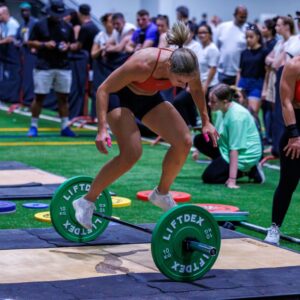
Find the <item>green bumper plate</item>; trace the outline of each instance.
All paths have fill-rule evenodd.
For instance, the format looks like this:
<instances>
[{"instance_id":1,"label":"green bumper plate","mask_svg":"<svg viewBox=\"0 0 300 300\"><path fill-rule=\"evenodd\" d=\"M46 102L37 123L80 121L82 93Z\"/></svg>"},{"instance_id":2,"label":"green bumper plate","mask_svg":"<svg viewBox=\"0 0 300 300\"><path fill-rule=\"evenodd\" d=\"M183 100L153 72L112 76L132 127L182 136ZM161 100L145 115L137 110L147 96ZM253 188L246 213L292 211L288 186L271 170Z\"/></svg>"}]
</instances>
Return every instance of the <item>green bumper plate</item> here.
<instances>
[{"instance_id":1,"label":"green bumper plate","mask_svg":"<svg viewBox=\"0 0 300 300\"><path fill-rule=\"evenodd\" d=\"M200 278L210 270L215 262L219 254L221 241L219 227L213 216L206 210L198 206L188 204L186 205L176 206L161 216L153 232L151 244L151 249L154 262L160 271L169 278L176 281L194 281ZM189 239L195 240L199 242L216 248L217 252L215 256L211 256L201 251L189 251L184 246L184 242Z\"/></svg>"},{"instance_id":2,"label":"green bumper plate","mask_svg":"<svg viewBox=\"0 0 300 300\"><path fill-rule=\"evenodd\" d=\"M50 211L52 223L57 232L63 237L68 240L76 242L88 242L95 239L105 230L108 225L109 221L93 216L93 229L85 229L75 220L75 213L72 202L86 194L89 190L93 179L91 177L83 176L78 176L69 179L62 184L56 191L52 199L50 206ZM108 192L104 190L95 203L97 212L110 216L112 215L112 203L111 198Z\"/></svg>"}]
</instances>

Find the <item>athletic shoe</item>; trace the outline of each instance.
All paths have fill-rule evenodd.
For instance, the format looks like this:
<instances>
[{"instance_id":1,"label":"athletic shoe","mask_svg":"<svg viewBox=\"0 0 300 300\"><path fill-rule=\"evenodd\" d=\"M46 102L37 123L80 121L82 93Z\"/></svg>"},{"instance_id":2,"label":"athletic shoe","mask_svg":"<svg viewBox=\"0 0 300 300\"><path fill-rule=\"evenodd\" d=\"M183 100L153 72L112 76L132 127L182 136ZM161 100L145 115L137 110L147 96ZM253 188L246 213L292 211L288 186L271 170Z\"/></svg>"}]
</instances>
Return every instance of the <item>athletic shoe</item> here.
<instances>
[{"instance_id":1,"label":"athletic shoe","mask_svg":"<svg viewBox=\"0 0 300 300\"><path fill-rule=\"evenodd\" d=\"M170 193L162 195L158 191L156 187L148 197L149 200L155 205L161 208L165 211L166 211L177 205L175 201L173 199Z\"/></svg>"},{"instance_id":2,"label":"athletic shoe","mask_svg":"<svg viewBox=\"0 0 300 300\"><path fill-rule=\"evenodd\" d=\"M68 127L67 127L61 130L61 136L68 137L76 137L76 134Z\"/></svg>"},{"instance_id":3,"label":"athletic shoe","mask_svg":"<svg viewBox=\"0 0 300 300\"><path fill-rule=\"evenodd\" d=\"M252 167L248 174L249 179L253 179L254 183L258 183L261 184L265 182L265 174L264 174L262 166L259 164L255 165L257 166Z\"/></svg>"},{"instance_id":4,"label":"athletic shoe","mask_svg":"<svg viewBox=\"0 0 300 300\"><path fill-rule=\"evenodd\" d=\"M266 237L264 241L272 244L279 245L280 235L279 227L274 223L273 223L269 229Z\"/></svg>"},{"instance_id":5,"label":"athletic shoe","mask_svg":"<svg viewBox=\"0 0 300 300\"><path fill-rule=\"evenodd\" d=\"M93 213L96 208L94 203L87 200L82 197L72 202L73 207L75 210L75 217L79 224L83 226L83 227L87 229L91 229L92 227L92 221Z\"/></svg>"},{"instance_id":6,"label":"athletic shoe","mask_svg":"<svg viewBox=\"0 0 300 300\"><path fill-rule=\"evenodd\" d=\"M28 137L37 137L38 135L38 128L34 126L31 126L29 129L29 130L27 134Z\"/></svg>"}]
</instances>

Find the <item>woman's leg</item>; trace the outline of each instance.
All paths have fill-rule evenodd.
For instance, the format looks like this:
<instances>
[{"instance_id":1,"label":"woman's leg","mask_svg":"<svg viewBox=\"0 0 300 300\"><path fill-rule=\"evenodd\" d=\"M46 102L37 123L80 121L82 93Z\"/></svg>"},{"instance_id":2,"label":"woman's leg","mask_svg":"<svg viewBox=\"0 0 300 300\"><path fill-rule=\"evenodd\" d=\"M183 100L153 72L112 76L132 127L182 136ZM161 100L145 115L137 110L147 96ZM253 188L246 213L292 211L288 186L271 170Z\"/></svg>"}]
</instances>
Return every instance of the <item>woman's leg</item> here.
<instances>
[{"instance_id":1,"label":"woman's leg","mask_svg":"<svg viewBox=\"0 0 300 300\"><path fill-rule=\"evenodd\" d=\"M158 187L159 192L166 195L169 191L171 185L184 164L192 145L192 139L188 128L184 121L176 109L169 102L163 102L156 106L143 117L142 122L153 131L162 137L167 142L171 145L163 161L162 169L162 173Z\"/></svg>"},{"instance_id":2,"label":"woman's leg","mask_svg":"<svg viewBox=\"0 0 300 300\"><path fill-rule=\"evenodd\" d=\"M119 154L104 165L99 172L93 182L89 192L85 197L88 201L95 201L100 193L108 186L126 172L132 168L132 167L140 157L142 153L142 149L140 132L136 124L134 115L127 108L118 108L111 111L108 115L108 121L110 128L115 136L119 147Z\"/></svg>"},{"instance_id":3,"label":"woman's leg","mask_svg":"<svg viewBox=\"0 0 300 300\"><path fill-rule=\"evenodd\" d=\"M274 194L273 200L272 217L272 222L280 227L282 224L292 198L292 196L297 186L299 181L300 175L299 168L300 170L300 159L296 159L292 160L290 157L286 157L283 148L287 145L288 141L286 133L282 138L280 145L280 178L279 183Z\"/></svg>"}]
</instances>

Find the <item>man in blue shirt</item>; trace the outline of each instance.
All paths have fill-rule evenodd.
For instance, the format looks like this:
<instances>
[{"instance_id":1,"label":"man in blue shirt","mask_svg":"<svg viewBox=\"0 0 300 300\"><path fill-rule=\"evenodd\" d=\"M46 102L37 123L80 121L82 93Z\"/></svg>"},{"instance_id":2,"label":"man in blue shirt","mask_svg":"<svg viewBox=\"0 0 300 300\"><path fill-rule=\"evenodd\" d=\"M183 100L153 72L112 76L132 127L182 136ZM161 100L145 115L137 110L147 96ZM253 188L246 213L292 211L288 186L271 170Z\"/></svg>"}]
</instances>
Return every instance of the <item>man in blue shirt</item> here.
<instances>
[{"instance_id":1,"label":"man in blue shirt","mask_svg":"<svg viewBox=\"0 0 300 300\"><path fill-rule=\"evenodd\" d=\"M137 23L139 28L133 33L131 40L127 46L127 50L130 52L133 52L143 48L152 47L156 47L158 46L159 38L159 33L157 27L153 22L152 24L149 14L150 13L146 10L143 9L137 12Z\"/></svg>"}]
</instances>

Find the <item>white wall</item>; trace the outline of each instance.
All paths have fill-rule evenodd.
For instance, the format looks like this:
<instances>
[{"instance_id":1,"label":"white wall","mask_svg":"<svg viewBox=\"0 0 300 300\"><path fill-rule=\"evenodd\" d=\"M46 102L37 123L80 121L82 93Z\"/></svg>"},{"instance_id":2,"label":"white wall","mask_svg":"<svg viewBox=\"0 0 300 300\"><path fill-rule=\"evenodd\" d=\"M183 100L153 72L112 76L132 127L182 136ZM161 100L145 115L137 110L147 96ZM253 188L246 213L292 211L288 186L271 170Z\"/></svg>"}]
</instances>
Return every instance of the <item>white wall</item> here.
<instances>
[{"instance_id":1,"label":"white wall","mask_svg":"<svg viewBox=\"0 0 300 300\"><path fill-rule=\"evenodd\" d=\"M78 3L88 3L92 6L94 15L98 17L107 12L115 12L119 11L123 13L128 21L135 23L136 13L139 9L144 8L148 10L152 16L156 15L159 13L169 15L172 24L175 20L176 16L175 11L176 7L180 5L186 5L190 10L190 17L195 17L199 20L203 11L207 13L209 17L215 14L219 15L224 20L228 20L232 19L232 15L235 7L241 4L247 6L249 13L249 21L253 21L255 18L259 18L263 14L285 15L290 14L294 15L296 10L300 10L300 1L294 0L214 0L100 0L77 0Z\"/></svg>"}]
</instances>

